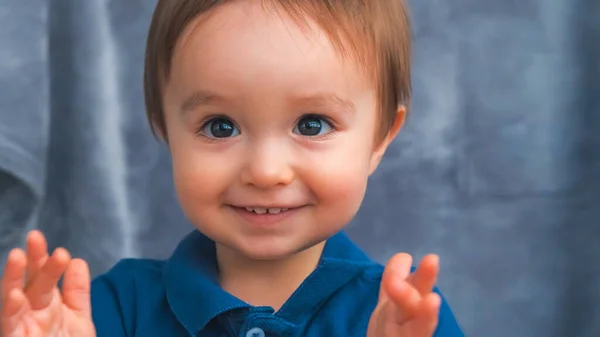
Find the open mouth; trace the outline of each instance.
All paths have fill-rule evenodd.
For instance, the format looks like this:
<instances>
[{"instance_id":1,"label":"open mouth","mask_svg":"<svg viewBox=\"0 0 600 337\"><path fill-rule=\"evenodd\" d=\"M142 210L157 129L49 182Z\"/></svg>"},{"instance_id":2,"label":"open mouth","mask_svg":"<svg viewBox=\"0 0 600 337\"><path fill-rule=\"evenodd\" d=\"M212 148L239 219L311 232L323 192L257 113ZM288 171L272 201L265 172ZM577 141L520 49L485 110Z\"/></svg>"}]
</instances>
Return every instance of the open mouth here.
<instances>
[{"instance_id":1,"label":"open mouth","mask_svg":"<svg viewBox=\"0 0 600 337\"><path fill-rule=\"evenodd\" d=\"M271 208L251 207L245 207L245 210L252 213L259 214L277 214L288 211L290 209L288 208Z\"/></svg>"},{"instance_id":2,"label":"open mouth","mask_svg":"<svg viewBox=\"0 0 600 337\"><path fill-rule=\"evenodd\" d=\"M303 206L292 207L288 205L285 207L275 207L241 206L232 206L236 213L249 224L253 226L258 226L258 228L271 228L276 225L286 223L284 220L295 215Z\"/></svg>"}]
</instances>

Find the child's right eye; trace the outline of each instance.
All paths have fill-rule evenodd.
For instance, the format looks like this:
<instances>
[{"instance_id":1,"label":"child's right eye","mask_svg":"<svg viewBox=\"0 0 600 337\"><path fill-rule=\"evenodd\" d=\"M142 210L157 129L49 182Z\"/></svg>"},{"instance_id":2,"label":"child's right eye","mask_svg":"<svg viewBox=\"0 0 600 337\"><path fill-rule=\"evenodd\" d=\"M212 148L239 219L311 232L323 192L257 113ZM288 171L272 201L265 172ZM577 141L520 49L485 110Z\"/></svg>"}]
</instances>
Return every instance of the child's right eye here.
<instances>
[{"instance_id":1,"label":"child's right eye","mask_svg":"<svg viewBox=\"0 0 600 337\"><path fill-rule=\"evenodd\" d=\"M200 129L200 133L210 138L226 138L238 136L240 132L234 122L227 118L223 117L218 117L210 120L203 124L202 128Z\"/></svg>"}]
</instances>

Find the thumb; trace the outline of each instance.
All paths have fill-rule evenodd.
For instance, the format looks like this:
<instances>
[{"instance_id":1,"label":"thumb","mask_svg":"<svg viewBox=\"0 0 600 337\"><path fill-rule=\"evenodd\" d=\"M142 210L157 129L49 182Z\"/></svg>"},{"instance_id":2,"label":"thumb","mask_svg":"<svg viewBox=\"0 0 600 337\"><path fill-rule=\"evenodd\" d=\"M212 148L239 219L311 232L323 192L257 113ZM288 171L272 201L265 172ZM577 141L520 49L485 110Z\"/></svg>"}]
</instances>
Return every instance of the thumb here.
<instances>
[{"instance_id":1,"label":"thumb","mask_svg":"<svg viewBox=\"0 0 600 337\"><path fill-rule=\"evenodd\" d=\"M406 280L410 275L412 263L412 259L411 255L404 253L398 253L389 260L385 268L382 276L382 280L379 293L379 304L384 304L389 298L389 294L394 291L395 285L400 281Z\"/></svg>"},{"instance_id":2,"label":"thumb","mask_svg":"<svg viewBox=\"0 0 600 337\"><path fill-rule=\"evenodd\" d=\"M24 334L23 318L28 310L27 298L21 289L15 288L17 289L12 289L8 295L6 295L6 299L0 309L0 336L8 337L17 336L23 336Z\"/></svg>"},{"instance_id":3,"label":"thumb","mask_svg":"<svg viewBox=\"0 0 600 337\"><path fill-rule=\"evenodd\" d=\"M63 301L66 306L82 317L89 319L91 319L91 297L90 292L91 284L89 268L86 262L81 259L73 259L65 272L62 290Z\"/></svg>"}]
</instances>

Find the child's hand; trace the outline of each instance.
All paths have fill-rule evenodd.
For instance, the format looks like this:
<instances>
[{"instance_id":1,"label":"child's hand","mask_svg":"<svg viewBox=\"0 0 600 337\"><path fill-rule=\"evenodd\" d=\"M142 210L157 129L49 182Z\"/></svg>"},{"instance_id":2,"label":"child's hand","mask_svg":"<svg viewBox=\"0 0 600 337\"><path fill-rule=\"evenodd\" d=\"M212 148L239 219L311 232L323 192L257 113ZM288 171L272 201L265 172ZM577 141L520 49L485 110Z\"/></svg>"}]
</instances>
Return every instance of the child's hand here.
<instances>
[{"instance_id":1,"label":"child's hand","mask_svg":"<svg viewBox=\"0 0 600 337\"><path fill-rule=\"evenodd\" d=\"M366 337L432 337L436 329L441 299L439 295L432 291L437 277L439 266L438 256L432 255L424 257L416 271L410 275L412 260L410 255L401 253L394 256L387 265L383 274L378 305L371 316Z\"/></svg>"},{"instance_id":2,"label":"child's hand","mask_svg":"<svg viewBox=\"0 0 600 337\"><path fill-rule=\"evenodd\" d=\"M32 231L27 238L27 254L20 249L15 249L10 253L1 282L1 293L0 336L7 337L44 337L48 336L75 337L94 337L96 333L91 316L90 284L90 275L88 267L85 261L71 258L68 252L64 249L57 249L52 256L48 256L46 239L39 231ZM64 274L62 295L57 286L59 279Z\"/></svg>"}]
</instances>

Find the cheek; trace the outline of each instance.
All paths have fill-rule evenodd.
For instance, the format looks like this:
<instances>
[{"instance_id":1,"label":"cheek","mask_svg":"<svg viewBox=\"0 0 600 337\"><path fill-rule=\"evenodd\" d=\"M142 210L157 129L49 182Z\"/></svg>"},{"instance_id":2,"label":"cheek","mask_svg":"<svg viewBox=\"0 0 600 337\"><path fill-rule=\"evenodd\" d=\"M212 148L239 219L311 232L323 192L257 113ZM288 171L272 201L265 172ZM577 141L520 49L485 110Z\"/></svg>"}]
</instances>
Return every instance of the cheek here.
<instances>
[{"instance_id":1,"label":"cheek","mask_svg":"<svg viewBox=\"0 0 600 337\"><path fill-rule=\"evenodd\" d=\"M170 144L172 158L173 172L173 177L176 190L180 203L185 213L192 219L198 219L207 209L216 204L221 200L221 196L227 187L227 182L229 182L232 163L225 160L224 156L212 153L203 149L199 149L194 143L194 139L188 142L184 142L174 139Z\"/></svg>"},{"instance_id":2,"label":"cheek","mask_svg":"<svg viewBox=\"0 0 600 337\"><path fill-rule=\"evenodd\" d=\"M369 172L369 166L370 152L367 146L359 144L353 144L357 146L350 146L346 141L344 145L344 150L339 149L322 156L321 160L314 160L318 164L311 165L309 176L307 183L315 195L319 204L324 212L328 213L327 217L337 217L338 221L347 222L356 214L365 194Z\"/></svg>"},{"instance_id":3,"label":"cheek","mask_svg":"<svg viewBox=\"0 0 600 337\"><path fill-rule=\"evenodd\" d=\"M357 211L365 195L373 154L373 134L375 127L374 118L368 118L360 119L355 127L337 140L335 145L323 158L315 167L314 171L321 179L323 188L320 193L325 201L339 212L343 212L342 208L347 208L353 212Z\"/></svg>"}]
</instances>

